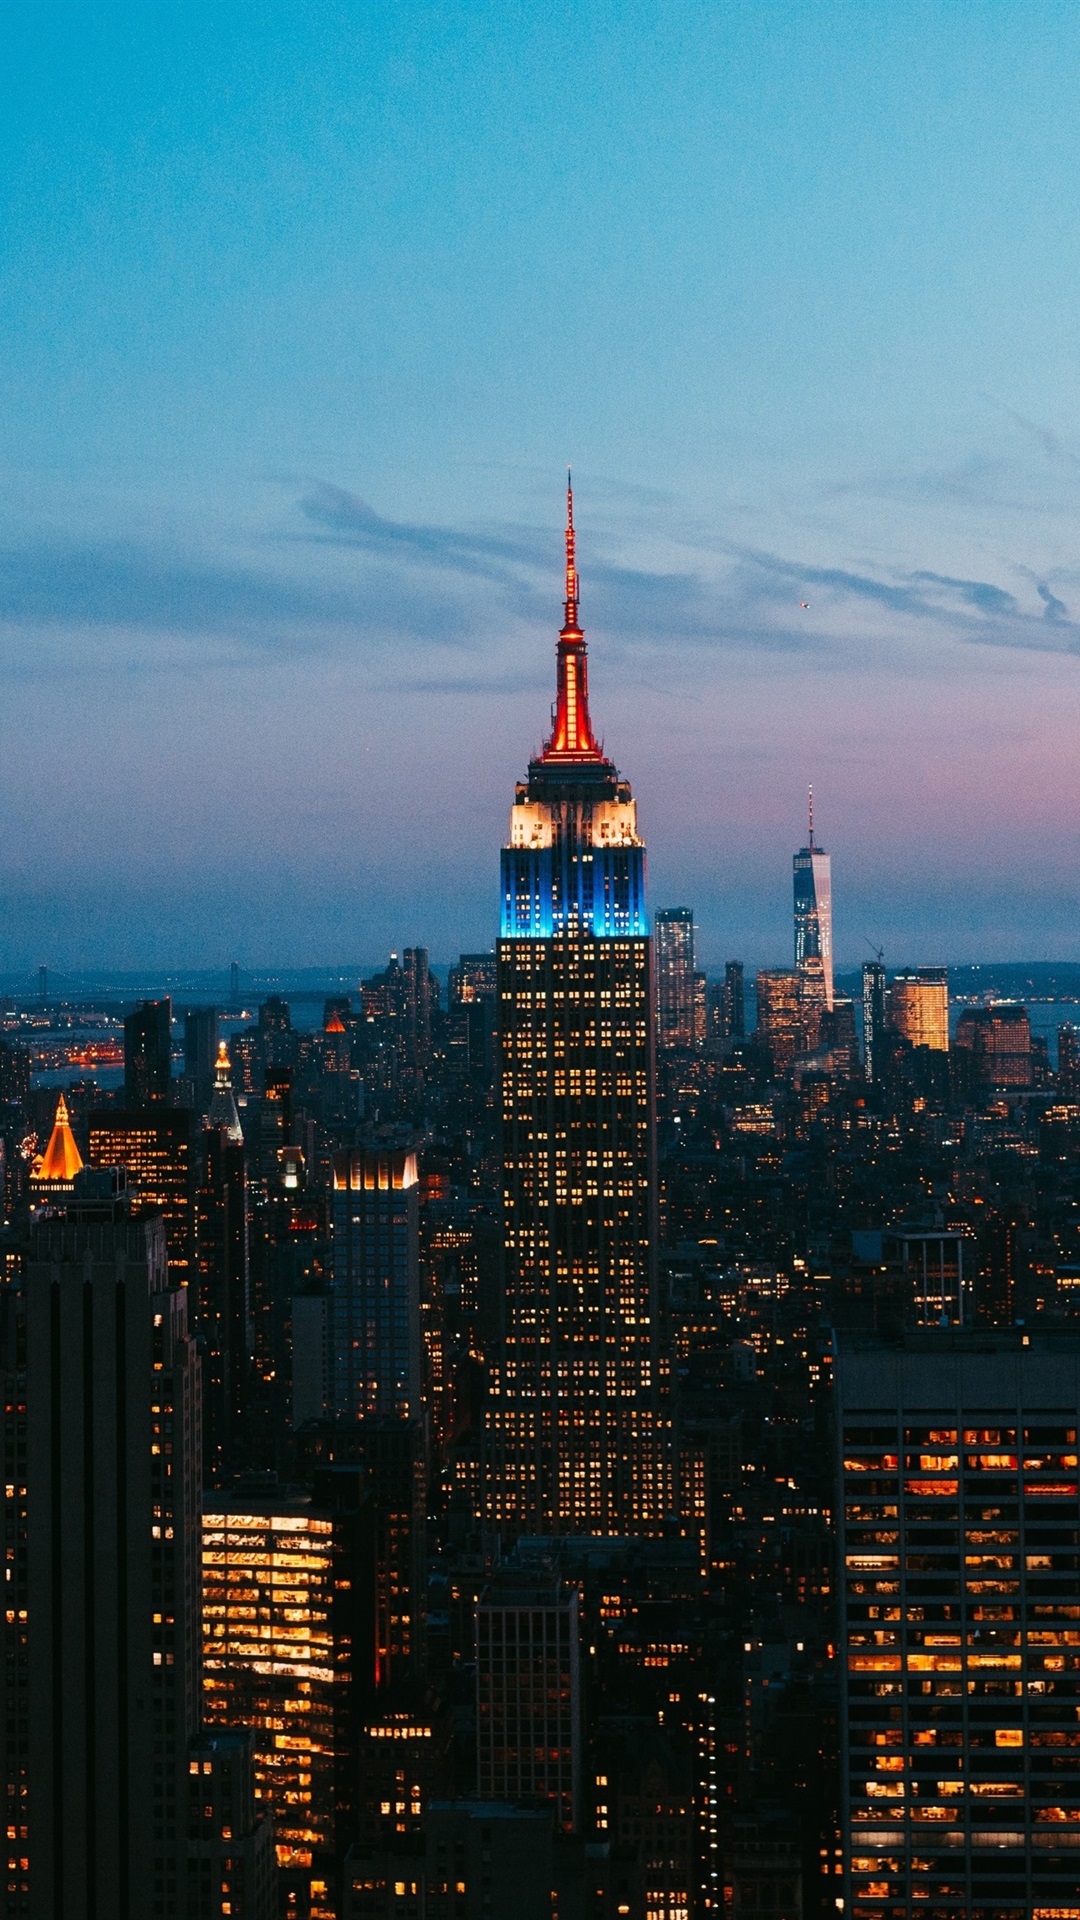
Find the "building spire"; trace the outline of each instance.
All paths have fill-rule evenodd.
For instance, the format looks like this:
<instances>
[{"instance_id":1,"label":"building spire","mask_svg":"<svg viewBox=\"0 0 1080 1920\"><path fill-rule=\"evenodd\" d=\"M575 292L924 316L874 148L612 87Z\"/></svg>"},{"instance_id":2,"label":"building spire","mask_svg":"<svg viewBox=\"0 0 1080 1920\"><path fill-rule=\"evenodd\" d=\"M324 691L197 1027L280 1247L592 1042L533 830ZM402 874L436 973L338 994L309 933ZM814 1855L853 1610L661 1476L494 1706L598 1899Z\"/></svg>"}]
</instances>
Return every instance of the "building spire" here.
<instances>
[{"instance_id":1,"label":"building spire","mask_svg":"<svg viewBox=\"0 0 1080 1920\"><path fill-rule=\"evenodd\" d=\"M557 701L553 716L553 732L545 744L542 757L545 761L567 758L591 761L603 761L602 749L593 732L588 709L587 650L578 615L578 578L575 559L575 538L571 474L568 468L566 540L566 596L564 604L565 622L559 636L557 662Z\"/></svg>"},{"instance_id":2,"label":"building spire","mask_svg":"<svg viewBox=\"0 0 1080 1920\"><path fill-rule=\"evenodd\" d=\"M811 783L808 788L809 839L809 847L812 852L814 845L814 827L813 804L813 788Z\"/></svg>"},{"instance_id":3,"label":"building spire","mask_svg":"<svg viewBox=\"0 0 1080 1920\"><path fill-rule=\"evenodd\" d=\"M578 586L575 559L575 536L573 520L572 472L568 467L567 494L566 558L566 578L565 623L564 632L580 632L578 625Z\"/></svg>"}]
</instances>

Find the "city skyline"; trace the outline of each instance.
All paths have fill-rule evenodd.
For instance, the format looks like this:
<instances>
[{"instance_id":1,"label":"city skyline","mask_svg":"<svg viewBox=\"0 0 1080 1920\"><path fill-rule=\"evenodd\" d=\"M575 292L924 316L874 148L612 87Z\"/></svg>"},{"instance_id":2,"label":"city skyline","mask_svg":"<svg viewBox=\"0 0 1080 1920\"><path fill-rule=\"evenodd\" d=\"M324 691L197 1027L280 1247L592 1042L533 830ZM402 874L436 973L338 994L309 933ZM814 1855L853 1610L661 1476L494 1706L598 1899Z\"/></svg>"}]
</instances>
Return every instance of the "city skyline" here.
<instances>
[{"instance_id":1,"label":"city skyline","mask_svg":"<svg viewBox=\"0 0 1080 1920\"><path fill-rule=\"evenodd\" d=\"M7 384L0 475L5 516L0 645L7 694L0 759L0 970L156 964L312 964L424 939L436 955L488 944L492 830L546 676L545 624L557 554L557 472L573 458L605 721L635 768L657 900L694 902L706 964L776 961L786 945L783 852L813 780L837 869L837 962L850 965L867 939L914 962L1061 958L1071 949L1080 786L1071 749L1080 715L1074 534L1080 421L1073 340L1077 243L1066 220L1078 109L1057 78L1080 58L1080 23L1057 6L868 11L675 7L662 21L602 6L536 23L453 9L437 26L419 7L234 18L196 8L201 31L121 5L98 21L62 9L8 10L0 206L10 263L0 325ZM587 61L589 89L564 84Z\"/></svg>"}]
</instances>

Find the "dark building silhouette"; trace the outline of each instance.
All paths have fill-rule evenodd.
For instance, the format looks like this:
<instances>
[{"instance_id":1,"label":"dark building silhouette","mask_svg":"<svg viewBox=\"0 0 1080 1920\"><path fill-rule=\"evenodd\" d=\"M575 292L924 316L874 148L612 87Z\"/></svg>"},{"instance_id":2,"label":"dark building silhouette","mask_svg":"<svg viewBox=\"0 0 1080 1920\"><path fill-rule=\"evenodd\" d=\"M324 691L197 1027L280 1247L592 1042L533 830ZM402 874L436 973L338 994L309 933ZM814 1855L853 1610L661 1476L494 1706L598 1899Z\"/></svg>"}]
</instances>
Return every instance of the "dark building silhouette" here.
<instances>
[{"instance_id":1,"label":"dark building silhouette","mask_svg":"<svg viewBox=\"0 0 1080 1920\"><path fill-rule=\"evenodd\" d=\"M205 1115L212 1097L219 1044L219 1015L216 1007L193 1007L184 1009L184 1075L190 1090L189 1095L198 1114Z\"/></svg>"},{"instance_id":2,"label":"dark building silhouette","mask_svg":"<svg viewBox=\"0 0 1080 1920\"><path fill-rule=\"evenodd\" d=\"M186 1905L190 1872L189 1783L200 1728L199 1565L199 1368L187 1321L187 1293L168 1273L162 1222L128 1218L117 1174L80 1173L66 1216L43 1219L31 1235L23 1291L6 1297L5 1409L25 1445L25 1502L8 1533L11 1550L6 1625L9 1682L6 1805L20 1808L24 1887L8 1887L8 1911L81 1920L104 1914L132 1920L222 1909L220 1876L209 1908ZM257 1819L248 1792L246 1828L216 1830L217 1841L230 1837L224 1878L262 1920L273 1914L269 1825Z\"/></svg>"},{"instance_id":3,"label":"dark building silhouette","mask_svg":"<svg viewBox=\"0 0 1080 1920\"><path fill-rule=\"evenodd\" d=\"M129 1107L140 1107L169 1100L171 1077L171 1000L167 997L160 1000L144 1001L124 1020L125 1101Z\"/></svg>"}]
</instances>

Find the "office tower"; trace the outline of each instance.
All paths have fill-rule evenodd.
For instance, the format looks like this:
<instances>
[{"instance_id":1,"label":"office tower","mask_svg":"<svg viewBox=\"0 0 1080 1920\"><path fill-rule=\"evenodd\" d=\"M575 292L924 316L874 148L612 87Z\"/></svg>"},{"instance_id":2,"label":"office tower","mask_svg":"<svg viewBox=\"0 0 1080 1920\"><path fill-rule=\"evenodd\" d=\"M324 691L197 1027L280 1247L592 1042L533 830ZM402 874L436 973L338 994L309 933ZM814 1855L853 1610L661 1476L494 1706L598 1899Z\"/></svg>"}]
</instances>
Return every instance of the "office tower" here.
<instances>
[{"instance_id":1,"label":"office tower","mask_svg":"<svg viewBox=\"0 0 1080 1920\"><path fill-rule=\"evenodd\" d=\"M695 971L692 977L692 1014L693 1044L696 1049L704 1048L708 1039L708 982L706 974L702 971Z\"/></svg>"},{"instance_id":2,"label":"office tower","mask_svg":"<svg viewBox=\"0 0 1080 1920\"><path fill-rule=\"evenodd\" d=\"M810 789L808 843L793 856L793 874L795 964L798 971L806 971L808 962L820 962L825 1007L832 1009L834 993L831 893L831 860L828 854L814 844L813 795Z\"/></svg>"},{"instance_id":3,"label":"office tower","mask_svg":"<svg viewBox=\"0 0 1080 1920\"><path fill-rule=\"evenodd\" d=\"M887 1024L914 1047L924 1047L934 1051L947 1051L949 1047L948 1000L948 976L946 968L921 967L916 972L897 973L888 989L886 999Z\"/></svg>"},{"instance_id":4,"label":"office tower","mask_svg":"<svg viewBox=\"0 0 1080 1920\"><path fill-rule=\"evenodd\" d=\"M1076 1794L1071 1759L1079 1740L1080 1674L1076 1666L1077 1429L1080 1424L1080 1343L1073 1334L1036 1332L912 1334L893 1344L858 1335L842 1336L835 1370L840 1443L841 1709L846 1912L854 1920L942 1914L973 1920L1021 1920L1065 1913L1076 1903Z\"/></svg>"},{"instance_id":5,"label":"office tower","mask_svg":"<svg viewBox=\"0 0 1080 1920\"><path fill-rule=\"evenodd\" d=\"M292 1027L290 1006L284 998L278 995L271 995L260 1005L258 1013L258 1042L264 1069L288 1069L292 1063L295 1038Z\"/></svg>"},{"instance_id":6,"label":"office tower","mask_svg":"<svg viewBox=\"0 0 1080 1920\"><path fill-rule=\"evenodd\" d=\"M212 1726L243 1725L254 1732L256 1789L273 1814L277 1855L285 1889L310 1893L312 1880L325 1880L328 1856L344 1854L358 1818L357 1738L374 1689L373 1506L358 1470L316 1470L311 1495L240 1487L204 1498L202 1528L202 1587L205 1720ZM329 1910L324 1899L314 1910Z\"/></svg>"},{"instance_id":7,"label":"office tower","mask_svg":"<svg viewBox=\"0 0 1080 1920\"><path fill-rule=\"evenodd\" d=\"M44 1153L33 1161L29 1182L31 1199L38 1204L56 1204L71 1196L74 1190L74 1178L83 1166L82 1158L72 1133L66 1100L61 1092L58 1101L54 1125Z\"/></svg>"},{"instance_id":8,"label":"office tower","mask_svg":"<svg viewBox=\"0 0 1080 1920\"><path fill-rule=\"evenodd\" d=\"M449 1057L459 1076L485 1094L493 1082L495 1066L495 1034L497 997L496 956L493 952L461 955L457 964L448 971L448 1047Z\"/></svg>"},{"instance_id":9,"label":"office tower","mask_svg":"<svg viewBox=\"0 0 1080 1920\"><path fill-rule=\"evenodd\" d=\"M189 1087L189 1095L198 1114L205 1115L213 1093L215 1066L219 1053L218 1010L214 1007L193 1007L184 1009L184 1074Z\"/></svg>"},{"instance_id":10,"label":"office tower","mask_svg":"<svg viewBox=\"0 0 1080 1920\"><path fill-rule=\"evenodd\" d=\"M203 1343L204 1367L203 1387L204 1485L216 1486L232 1457L249 1399L254 1348L250 1288L247 1173L243 1141L231 1137L228 1125L204 1127L198 1142L195 1203L196 1275L195 1325Z\"/></svg>"},{"instance_id":11,"label":"office tower","mask_svg":"<svg viewBox=\"0 0 1080 1920\"><path fill-rule=\"evenodd\" d=\"M819 1030L819 1049L828 1054L831 1062L830 1071L843 1078L852 1078L858 1072L858 1050L854 1002L847 997L834 996L832 1008L821 1010Z\"/></svg>"},{"instance_id":12,"label":"office tower","mask_svg":"<svg viewBox=\"0 0 1080 1920\"><path fill-rule=\"evenodd\" d=\"M691 908L672 908L656 912L654 941L655 952L657 1025L655 1030L659 1049L690 1048L694 1043L694 978L695 966L693 914Z\"/></svg>"},{"instance_id":13,"label":"office tower","mask_svg":"<svg viewBox=\"0 0 1080 1920\"><path fill-rule=\"evenodd\" d=\"M330 1412L333 1419L353 1421L370 1417L419 1418L421 1413L421 1349L419 1267L419 1191L416 1153L409 1151L383 1153L348 1150L334 1154L331 1212L332 1283L329 1296Z\"/></svg>"},{"instance_id":14,"label":"office tower","mask_svg":"<svg viewBox=\"0 0 1080 1920\"><path fill-rule=\"evenodd\" d=\"M644 855L631 790L597 742L589 717L585 637L579 625L572 511L568 514L565 622L558 641L558 694L552 733L516 791L509 842L502 854L502 930L498 945L500 1090L505 1232L505 1336L490 1379L486 1513L503 1532L619 1533L657 1530L672 1503L669 1458L658 1402L655 1237L654 993L644 886Z\"/></svg>"},{"instance_id":15,"label":"office tower","mask_svg":"<svg viewBox=\"0 0 1080 1920\"><path fill-rule=\"evenodd\" d=\"M406 1063L409 1070L422 1079L430 1069L431 1055L432 1017L438 1006L438 983L430 971L427 948L417 947L404 949L402 967L405 995L405 1031Z\"/></svg>"},{"instance_id":16,"label":"office tower","mask_svg":"<svg viewBox=\"0 0 1080 1920\"><path fill-rule=\"evenodd\" d=\"M157 1001L144 1001L124 1020L125 1102L130 1107L139 1107L169 1100L171 1075L171 1000L167 997Z\"/></svg>"},{"instance_id":17,"label":"office tower","mask_svg":"<svg viewBox=\"0 0 1080 1920\"><path fill-rule=\"evenodd\" d=\"M802 976L795 970L761 969L756 975L757 1015L757 1035L760 1043L767 1050L775 1073L782 1073L791 1065L797 1054L804 1051L805 1022L803 1005Z\"/></svg>"},{"instance_id":18,"label":"office tower","mask_svg":"<svg viewBox=\"0 0 1080 1920\"><path fill-rule=\"evenodd\" d=\"M89 1119L89 1161L94 1168L126 1167L133 1192L132 1211L137 1218L159 1211L164 1218L170 1274L185 1285L192 1276L195 1259L195 1172L191 1111L153 1106L139 1110L105 1109L91 1112Z\"/></svg>"},{"instance_id":19,"label":"office tower","mask_svg":"<svg viewBox=\"0 0 1080 1920\"><path fill-rule=\"evenodd\" d=\"M730 961L725 965L724 985L726 1025L725 1039L740 1040L746 1036L744 963L737 961Z\"/></svg>"},{"instance_id":20,"label":"office tower","mask_svg":"<svg viewBox=\"0 0 1080 1920\"><path fill-rule=\"evenodd\" d=\"M23 1283L6 1294L2 1358L6 1458L11 1478L4 1491L9 1576L2 1630L7 1667L5 1803L18 1828L15 1873L8 1869L6 1910L76 1920L107 1914L134 1920L206 1910L184 1903L192 1860L188 1823L190 1766L200 1720L198 1549L199 1381L184 1291L168 1277L162 1223L128 1218L118 1175L82 1171L64 1217L47 1217L33 1229ZM264 1896L249 1909L258 1920L268 1920L274 1906L266 1871L270 1828L253 1820L229 1850Z\"/></svg>"},{"instance_id":21,"label":"office tower","mask_svg":"<svg viewBox=\"0 0 1080 1920\"><path fill-rule=\"evenodd\" d=\"M1062 1100L1075 1103L1080 1097L1080 1036L1073 1025L1067 1023L1058 1029L1057 1042L1057 1055L1058 1063L1056 1081L1057 1090Z\"/></svg>"},{"instance_id":22,"label":"office tower","mask_svg":"<svg viewBox=\"0 0 1080 1920\"><path fill-rule=\"evenodd\" d=\"M31 1079L30 1057L25 1048L0 1038L0 1106L7 1104L21 1105L30 1093Z\"/></svg>"},{"instance_id":23,"label":"office tower","mask_svg":"<svg viewBox=\"0 0 1080 1920\"><path fill-rule=\"evenodd\" d=\"M979 1096L988 1097L1011 1090L1029 1088L1032 1084L1032 1056L1030 1022L1026 1007L1002 1000L985 1007L965 1009L957 1024L955 1046L970 1053L972 1090Z\"/></svg>"},{"instance_id":24,"label":"office tower","mask_svg":"<svg viewBox=\"0 0 1080 1920\"><path fill-rule=\"evenodd\" d=\"M559 1827L572 1832L581 1820L582 1748L579 1604L577 1591L558 1582L506 1573L492 1582L480 1597L476 1610L477 1788L480 1799L535 1806L550 1804Z\"/></svg>"},{"instance_id":25,"label":"office tower","mask_svg":"<svg viewBox=\"0 0 1080 1920\"><path fill-rule=\"evenodd\" d=\"M448 988L448 1001L451 1006L471 1003L477 1000L495 1001L497 994L497 965L495 952L461 954L456 965L449 969Z\"/></svg>"},{"instance_id":26,"label":"office tower","mask_svg":"<svg viewBox=\"0 0 1080 1920\"><path fill-rule=\"evenodd\" d=\"M862 974L863 1049L865 1079L871 1085L879 1084L883 1071L882 1040L886 1023L886 978L884 965L880 960L863 963Z\"/></svg>"}]
</instances>

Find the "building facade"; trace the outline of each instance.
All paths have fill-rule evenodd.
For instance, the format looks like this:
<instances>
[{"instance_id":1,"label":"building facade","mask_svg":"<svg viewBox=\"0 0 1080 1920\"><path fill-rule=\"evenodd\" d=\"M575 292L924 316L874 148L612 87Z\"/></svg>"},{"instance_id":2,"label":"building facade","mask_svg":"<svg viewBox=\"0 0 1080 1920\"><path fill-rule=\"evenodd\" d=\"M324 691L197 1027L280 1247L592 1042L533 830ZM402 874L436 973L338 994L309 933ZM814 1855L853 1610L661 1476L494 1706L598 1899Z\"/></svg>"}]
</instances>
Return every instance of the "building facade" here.
<instances>
[{"instance_id":1,"label":"building facade","mask_svg":"<svg viewBox=\"0 0 1080 1920\"><path fill-rule=\"evenodd\" d=\"M897 973L887 990L887 1024L915 1048L924 1047L934 1051L948 1052L949 1047L948 980L947 968L923 967L914 972Z\"/></svg>"},{"instance_id":2,"label":"building facade","mask_svg":"<svg viewBox=\"0 0 1080 1920\"><path fill-rule=\"evenodd\" d=\"M655 917L655 933L657 1045L660 1049L675 1048L687 1049L696 1044L695 1023L695 947L693 913L690 908L672 908L659 911Z\"/></svg>"},{"instance_id":3,"label":"building facade","mask_svg":"<svg viewBox=\"0 0 1080 1920\"><path fill-rule=\"evenodd\" d=\"M1080 1743L1080 1612L1077 1583L1080 1340L1070 1333L912 1333L893 1343L858 1335L841 1336L836 1368L842 1687L841 1733L846 1912L854 1920L913 1920L916 1915L964 1915L966 1920L1029 1920L1075 1910L1080 1834L1074 1778Z\"/></svg>"}]
</instances>

